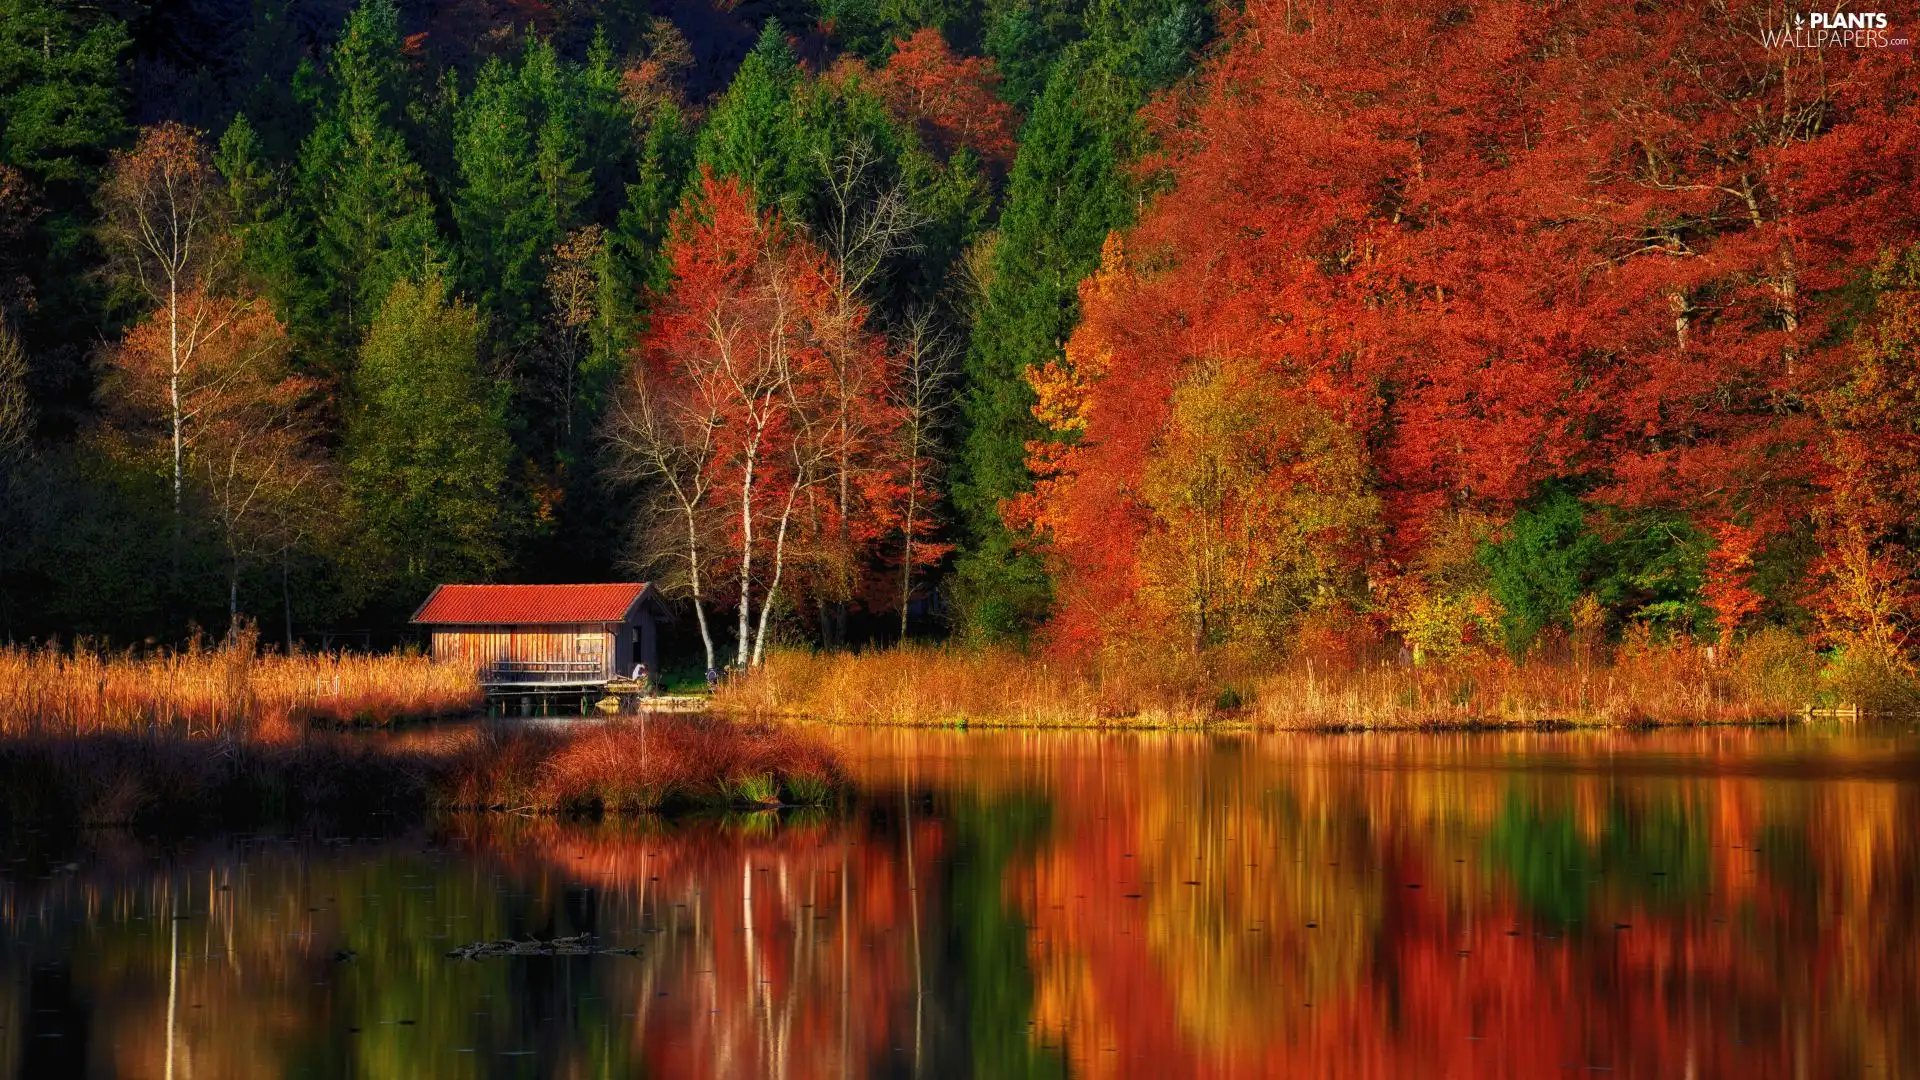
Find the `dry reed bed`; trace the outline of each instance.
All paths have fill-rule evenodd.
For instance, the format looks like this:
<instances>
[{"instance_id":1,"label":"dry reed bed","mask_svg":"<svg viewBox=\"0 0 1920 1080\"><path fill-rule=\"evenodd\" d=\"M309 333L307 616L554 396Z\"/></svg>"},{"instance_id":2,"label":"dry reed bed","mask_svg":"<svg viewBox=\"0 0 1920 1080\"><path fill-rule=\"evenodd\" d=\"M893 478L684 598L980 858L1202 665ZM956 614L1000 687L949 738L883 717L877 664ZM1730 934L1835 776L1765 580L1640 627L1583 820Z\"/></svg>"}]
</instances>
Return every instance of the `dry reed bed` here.
<instances>
[{"instance_id":1,"label":"dry reed bed","mask_svg":"<svg viewBox=\"0 0 1920 1080\"><path fill-rule=\"evenodd\" d=\"M821 743L789 727L728 720L672 715L593 725L580 732L483 729L453 735L453 746L441 750L448 764L435 785L436 803L453 808L589 812L644 812L685 805L809 805L823 802L846 782L839 763Z\"/></svg>"},{"instance_id":2,"label":"dry reed bed","mask_svg":"<svg viewBox=\"0 0 1920 1080\"><path fill-rule=\"evenodd\" d=\"M138 732L161 729L194 735L297 728L311 723L380 724L473 712L482 704L482 692L471 669L435 663L418 655L295 654L261 656L251 635L242 634L219 646L198 646L146 656L106 655L83 649L0 647L0 734Z\"/></svg>"},{"instance_id":3,"label":"dry reed bed","mask_svg":"<svg viewBox=\"0 0 1920 1080\"><path fill-rule=\"evenodd\" d=\"M1688 645L1622 649L1605 663L1484 658L1471 665L1417 667L1388 659L1341 662L1298 660L1282 665L1193 661L1073 665L1028 657L1012 650L914 647L853 655L788 652L772 655L765 666L723 688L719 704L743 714L869 724L1086 727L1099 726L1183 727L1228 722L1280 729L1418 729L1572 724L1597 726L1768 721L1793 715L1807 703L1811 682L1812 654L1769 655L1756 662L1713 663L1709 651Z\"/></svg>"},{"instance_id":4,"label":"dry reed bed","mask_svg":"<svg viewBox=\"0 0 1920 1080\"><path fill-rule=\"evenodd\" d=\"M845 784L839 763L822 745L789 728L711 719L673 717L584 724L571 730L481 727L374 736L319 732L295 740L101 732L77 735L43 734L0 737L0 809L9 819L105 825L138 822L208 822L227 826L306 813L406 813L434 809L494 809L536 812L638 812L701 806L811 804L825 801Z\"/></svg>"}]
</instances>

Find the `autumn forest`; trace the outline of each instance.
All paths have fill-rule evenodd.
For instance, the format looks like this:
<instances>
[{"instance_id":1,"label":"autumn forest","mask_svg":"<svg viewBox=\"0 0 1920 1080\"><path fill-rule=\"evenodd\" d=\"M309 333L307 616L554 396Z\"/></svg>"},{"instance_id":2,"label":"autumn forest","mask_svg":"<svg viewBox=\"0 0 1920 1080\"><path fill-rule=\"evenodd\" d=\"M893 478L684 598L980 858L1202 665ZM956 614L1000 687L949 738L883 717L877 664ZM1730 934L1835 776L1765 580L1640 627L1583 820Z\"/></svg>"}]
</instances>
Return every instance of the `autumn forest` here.
<instances>
[{"instance_id":1,"label":"autumn forest","mask_svg":"<svg viewBox=\"0 0 1920 1080\"><path fill-rule=\"evenodd\" d=\"M1879 46L1796 47L1780 4L1537 2L1196 3L1192 0L360 0L0 0L0 629L8 639L171 643L251 624L267 643L392 645L413 606L440 581L656 580L683 613L685 664L754 667L783 645L836 650L917 638L1018 645L1076 657L1392 656L1411 666L1661 648L1764 650L1823 667L1853 698L1911 702L1920 577L1920 95L1906 24Z\"/></svg>"}]
</instances>

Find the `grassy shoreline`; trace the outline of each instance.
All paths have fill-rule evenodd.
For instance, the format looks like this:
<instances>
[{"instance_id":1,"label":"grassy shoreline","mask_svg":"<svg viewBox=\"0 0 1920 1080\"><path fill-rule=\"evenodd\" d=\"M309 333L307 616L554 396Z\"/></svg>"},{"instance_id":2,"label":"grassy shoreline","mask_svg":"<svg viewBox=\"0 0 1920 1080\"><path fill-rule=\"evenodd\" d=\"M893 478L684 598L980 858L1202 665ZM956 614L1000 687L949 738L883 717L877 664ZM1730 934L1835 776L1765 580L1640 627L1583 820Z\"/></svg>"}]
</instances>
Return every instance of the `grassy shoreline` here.
<instances>
[{"instance_id":1,"label":"grassy shoreline","mask_svg":"<svg viewBox=\"0 0 1920 1080\"><path fill-rule=\"evenodd\" d=\"M1261 660L1184 659L1152 665L1114 661L1071 664L1024 656L1014 650L923 646L855 654L776 653L764 666L725 685L715 705L746 717L868 725L1075 728L1245 729L1306 731L1563 729L1784 723L1816 702L1850 700L1856 689L1823 676L1818 659L1799 640L1778 636L1757 640L1730 656L1693 645L1642 645L1587 659L1482 657L1472 664L1415 666L1395 658Z\"/></svg>"},{"instance_id":2,"label":"grassy shoreline","mask_svg":"<svg viewBox=\"0 0 1920 1080\"><path fill-rule=\"evenodd\" d=\"M417 656L260 656L249 639L145 657L0 648L0 813L6 820L109 824L167 821L241 823L311 814L486 809L535 813L634 813L701 807L818 804L845 787L845 774L830 750L798 721L877 726L1213 730L1386 731L1537 730L1780 723L1814 702L1847 691L1797 638L1755 638L1730 656L1681 645L1622 647L1601 658L1479 658L1472 664L1418 666L1382 656L1352 660L1186 658L1150 664L1113 659L1073 665L996 648L918 647L854 654L775 653L766 665L724 685L710 715L620 719L561 730L483 725L349 733L338 728L390 728L403 721L476 714L482 695L472 673Z\"/></svg>"}]
</instances>

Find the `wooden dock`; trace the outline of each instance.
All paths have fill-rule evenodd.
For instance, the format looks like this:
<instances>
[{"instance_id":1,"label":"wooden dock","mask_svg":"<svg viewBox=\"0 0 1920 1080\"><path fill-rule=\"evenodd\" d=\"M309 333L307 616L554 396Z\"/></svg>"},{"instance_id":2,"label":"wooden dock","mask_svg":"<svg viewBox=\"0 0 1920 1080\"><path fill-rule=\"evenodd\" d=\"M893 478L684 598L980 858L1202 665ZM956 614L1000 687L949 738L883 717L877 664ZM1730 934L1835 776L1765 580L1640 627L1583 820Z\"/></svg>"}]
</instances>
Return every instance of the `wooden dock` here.
<instances>
[{"instance_id":1,"label":"wooden dock","mask_svg":"<svg viewBox=\"0 0 1920 1080\"><path fill-rule=\"evenodd\" d=\"M485 685L488 714L532 716L582 716L595 714L676 713L699 713L709 710L711 700L706 694L662 694L632 679L617 678L587 682L496 682Z\"/></svg>"},{"instance_id":2,"label":"wooden dock","mask_svg":"<svg viewBox=\"0 0 1920 1080\"><path fill-rule=\"evenodd\" d=\"M607 697L617 699L620 712L668 712L679 713L704 712L710 707L711 699L707 694L667 694L654 692L629 679L614 679L605 686ZM605 697L601 701L604 709Z\"/></svg>"}]
</instances>

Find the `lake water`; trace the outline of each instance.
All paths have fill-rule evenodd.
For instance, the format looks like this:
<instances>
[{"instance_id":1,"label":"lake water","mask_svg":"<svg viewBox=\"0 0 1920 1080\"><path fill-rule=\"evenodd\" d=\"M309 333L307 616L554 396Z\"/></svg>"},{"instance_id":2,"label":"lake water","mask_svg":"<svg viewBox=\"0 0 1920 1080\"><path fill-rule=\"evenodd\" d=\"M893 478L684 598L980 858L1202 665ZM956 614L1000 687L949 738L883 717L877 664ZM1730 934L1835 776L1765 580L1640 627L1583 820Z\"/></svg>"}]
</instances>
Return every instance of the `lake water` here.
<instances>
[{"instance_id":1,"label":"lake water","mask_svg":"<svg viewBox=\"0 0 1920 1080\"><path fill-rule=\"evenodd\" d=\"M0 888L0 1073L29 1077L941 1077L1642 1076L1920 1076L1920 737L1774 729L1582 734L1259 736L834 730L860 786L842 812L584 823L491 814L309 833L156 840L108 831L60 837L16 831ZM482 941L584 934L636 954L455 960L447 950Z\"/></svg>"}]
</instances>

